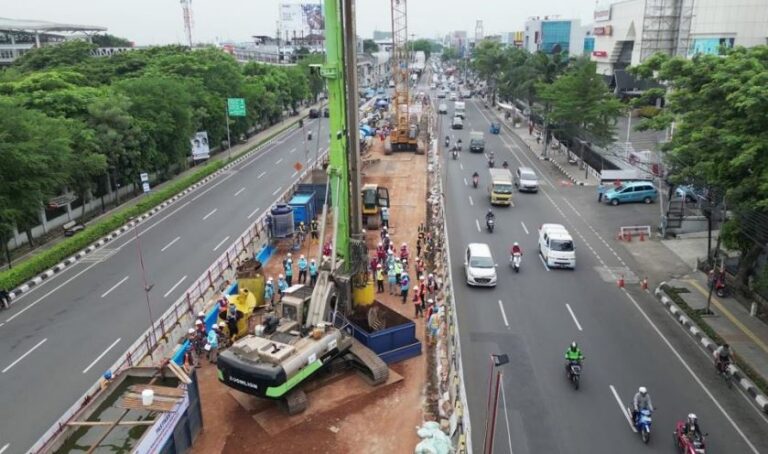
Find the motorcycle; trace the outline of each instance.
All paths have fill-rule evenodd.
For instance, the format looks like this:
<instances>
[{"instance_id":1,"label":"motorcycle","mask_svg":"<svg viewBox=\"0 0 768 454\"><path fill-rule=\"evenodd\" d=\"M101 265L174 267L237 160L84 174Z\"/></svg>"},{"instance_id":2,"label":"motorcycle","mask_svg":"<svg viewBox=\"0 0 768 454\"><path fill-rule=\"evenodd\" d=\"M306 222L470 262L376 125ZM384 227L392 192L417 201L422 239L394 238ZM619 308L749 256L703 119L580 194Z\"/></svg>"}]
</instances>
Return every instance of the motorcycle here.
<instances>
[{"instance_id":1,"label":"motorcycle","mask_svg":"<svg viewBox=\"0 0 768 454\"><path fill-rule=\"evenodd\" d=\"M450 139L448 138L446 138L445 142L445 146L446 148L450 146Z\"/></svg>"},{"instance_id":2,"label":"motorcycle","mask_svg":"<svg viewBox=\"0 0 768 454\"><path fill-rule=\"evenodd\" d=\"M458 157L458 152L456 148L455 147L452 151L452 157L455 161Z\"/></svg>"},{"instance_id":3,"label":"motorcycle","mask_svg":"<svg viewBox=\"0 0 768 454\"><path fill-rule=\"evenodd\" d=\"M477 176L473 176L472 181L473 187L476 189L478 187L479 181L479 177Z\"/></svg>"},{"instance_id":4,"label":"motorcycle","mask_svg":"<svg viewBox=\"0 0 768 454\"><path fill-rule=\"evenodd\" d=\"M522 253L515 253L510 256L510 264L515 272L519 272L520 268L521 260Z\"/></svg>"},{"instance_id":5,"label":"motorcycle","mask_svg":"<svg viewBox=\"0 0 768 454\"><path fill-rule=\"evenodd\" d=\"M487 218L486 225L489 232L489 233L493 233L495 222L494 218Z\"/></svg>"},{"instance_id":6,"label":"motorcycle","mask_svg":"<svg viewBox=\"0 0 768 454\"><path fill-rule=\"evenodd\" d=\"M648 409L642 409L636 413L633 423L635 430L639 433L643 442L647 444L650 439L650 435L652 420L652 412ZM632 414L631 409L628 408L629 413Z\"/></svg>"},{"instance_id":7,"label":"motorcycle","mask_svg":"<svg viewBox=\"0 0 768 454\"><path fill-rule=\"evenodd\" d=\"M685 423L682 421L678 421L675 426L675 430L673 434L673 438L679 452L683 454L705 454L706 450L705 440L703 439L709 434L704 434L691 438L685 432Z\"/></svg>"},{"instance_id":8,"label":"motorcycle","mask_svg":"<svg viewBox=\"0 0 768 454\"><path fill-rule=\"evenodd\" d=\"M580 378L581 372L581 365L579 361L569 361L566 368L567 376L569 380L572 384L575 390L579 389Z\"/></svg>"},{"instance_id":9,"label":"motorcycle","mask_svg":"<svg viewBox=\"0 0 768 454\"><path fill-rule=\"evenodd\" d=\"M715 368L717 372L723 379L726 383L729 389L733 387L733 378L729 370L730 361L723 362L717 359L715 361Z\"/></svg>"},{"instance_id":10,"label":"motorcycle","mask_svg":"<svg viewBox=\"0 0 768 454\"><path fill-rule=\"evenodd\" d=\"M488 161L489 168L494 168L495 164L495 160L493 158L489 158Z\"/></svg>"}]
</instances>

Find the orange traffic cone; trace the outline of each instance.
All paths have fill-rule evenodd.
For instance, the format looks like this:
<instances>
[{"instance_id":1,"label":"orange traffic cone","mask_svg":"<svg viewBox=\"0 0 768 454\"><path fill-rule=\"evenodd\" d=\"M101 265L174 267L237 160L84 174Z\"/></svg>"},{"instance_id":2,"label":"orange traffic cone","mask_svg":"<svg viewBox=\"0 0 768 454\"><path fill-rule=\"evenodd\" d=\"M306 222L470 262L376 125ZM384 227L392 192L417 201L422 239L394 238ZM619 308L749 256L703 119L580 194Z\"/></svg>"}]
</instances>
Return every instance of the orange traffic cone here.
<instances>
[{"instance_id":1,"label":"orange traffic cone","mask_svg":"<svg viewBox=\"0 0 768 454\"><path fill-rule=\"evenodd\" d=\"M618 287L620 288L624 288L625 285L624 276L623 274L620 274L620 276L617 282Z\"/></svg>"},{"instance_id":2,"label":"orange traffic cone","mask_svg":"<svg viewBox=\"0 0 768 454\"><path fill-rule=\"evenodd\" d=\"M627 242L631 242L632 240L632 235L631 231L629 231L625 234L625 238Z\"/></svg>"},{"instance_id":3,"label":"orange traffic cone","mask_svg":"<svg viewBox=\"0 0 768 454\"><path fill-rule=\"evenodd\" d=\"M639 238L640 241L644 241L644 233L641 231L639 235L640 235Z\"/></svg>"}]
</instances>

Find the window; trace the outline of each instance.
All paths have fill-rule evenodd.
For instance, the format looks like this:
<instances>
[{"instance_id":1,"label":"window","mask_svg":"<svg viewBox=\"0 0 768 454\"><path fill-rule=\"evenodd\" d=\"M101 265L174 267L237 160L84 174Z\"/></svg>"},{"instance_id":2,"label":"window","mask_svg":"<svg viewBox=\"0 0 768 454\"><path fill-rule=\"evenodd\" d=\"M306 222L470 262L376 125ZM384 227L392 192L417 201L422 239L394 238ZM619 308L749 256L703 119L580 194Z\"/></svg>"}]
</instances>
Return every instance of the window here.
<instances>
[{"instance_id":1,"label":"window","mask_svg":"<svg viewBox=\"0 0 768 454\"><path fill-rule=\"evenodd\" d=\"M490 257L470 257L470 266L473 268L479 268L484 269L493 268L494 264Z\"/></svg>"},{"instance_id":2,"label":"window","mask_svg":"<svg viewBox=\"0 0 768 454\"><path fill-rule=\"evenodd\" d=\"M552 240L550 243L550 250L554 251L569 252L574 250L574 246L572 241L568 240Z\"/></svg>"}]
</instances>

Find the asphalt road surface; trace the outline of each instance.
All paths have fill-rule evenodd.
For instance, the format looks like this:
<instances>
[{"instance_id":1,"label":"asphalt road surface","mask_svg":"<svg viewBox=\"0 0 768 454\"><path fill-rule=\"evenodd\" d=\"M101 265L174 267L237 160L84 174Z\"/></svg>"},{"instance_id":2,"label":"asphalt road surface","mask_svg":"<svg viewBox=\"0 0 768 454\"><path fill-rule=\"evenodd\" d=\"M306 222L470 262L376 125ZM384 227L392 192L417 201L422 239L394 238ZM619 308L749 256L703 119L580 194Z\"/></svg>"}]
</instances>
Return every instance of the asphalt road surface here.
<instances>
[{"instance_id":1,"label":"asphalt road surface","mask_svg":"<svg viewBox=\"0 0 768 454\"><path fill-rule=\"evenodd\" d=\"M504 131L500 136L489 134L490 115L478 102L469 101L463 132L449 130L453 102L449 102L449 115L442 115L441 143L447 134L463 140L464 150L457 161L446 157L444 192L466 388L468 394L474 452L483 452L492 354L508 353L511 362L500 368L503 375L493 447L495 453L560 453L675 452L671 437L675 423L694 411L700 418L710 452L747 453L768 451L768 422L737 390L729 390L714 374L712 365L670 318L657 311L652 296L635 288L619 290L610 271L631 270L635 263L595 222L591 210L614 209L615 217L632 213L643 206L600 207L594 200L595 188L564 186L548 164L535 158L518 138ZM484 131L488 150L494 150L498 168L505 159L513 170L521 164L535 168L542 186L538 194L515 193L513 207L496 207L496 230L492 234L485 231L485 214L490 206L487 185L489 178L486 156L467 152L470 130ZM570 230L576 245L577 263L576 270L549 270L537 253L537 228L544 223L562 223ZM488 242L498 265L498 287L491 289L467 287L463 265L466 245L471 242ZM649 388L655 407L651 441L647 447L631 428L624 410L641 384ZM571 340L578 341L586 356L580 390L575 391L565 377L564 353ZM508 252L513 242L518 240L524 252L520 274L515 274L508 265ZM470 177L475 170L480 174L480 188L473 189Z\"/></svg>"},{"instance_id":2,"label":"asphalt road surface","mask_svg":"<svg viewBox=\"0 0 768 454\"><path fill-rule=\"evenodd\" d=\"M277 143L255 153L252 157L175 202L164 210L138 226L138 231L130 230L22 297L11 309L0 314L0 454L23 453L54 423L149 326L149 316L139 258L139 244L141 249L148 283L152 288L149 294L152 315L156 318L166 311L223 251L298 178L293 165L298 161L307 163L328 147L327 119L305 120L305 127L313 129L313 139L307 147L301 129L292 129L278 137ZM318 135L318 121L322 129Z\"/></svg>"}]
</instances>

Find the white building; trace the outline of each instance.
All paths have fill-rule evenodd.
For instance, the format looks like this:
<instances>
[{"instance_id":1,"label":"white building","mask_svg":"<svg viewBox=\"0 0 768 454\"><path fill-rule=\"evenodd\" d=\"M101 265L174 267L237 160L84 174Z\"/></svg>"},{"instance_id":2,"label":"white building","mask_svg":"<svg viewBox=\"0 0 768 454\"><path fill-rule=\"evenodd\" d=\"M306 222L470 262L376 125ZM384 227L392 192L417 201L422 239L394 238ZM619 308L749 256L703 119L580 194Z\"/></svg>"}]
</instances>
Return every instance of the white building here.
<instances>
[{"instance_id":1,"label":"white building","mask_svg":"<svg viewBox=\"0 0 768 454\"><path fill-rule=\"evenodd\" d=\"M595 46L592 52L592 59L597 62L597 73L611 76L631 65L637 65L656 52L689 57L700 53L717 54L724 47L765 45L768 41L768 0L741 0L737 2L710 0L626 0L597 7L594 16L595 23L592 33L595 37Z\"/></svg>"},{"instance_id":2,"label":"white building","mask_svg":"<svg viewBox=\"0 0 768 454\"><path fill-rule=\"evenodd\" d=\"M585 41L589 27L582 26L579 19L561 19L557 16L546 16L542 17L531 17L525 22L525 26L522 47L532 53L540 51L546 53L566 52L571 56L579 56L584 53Z\"/></svg>"}]
</instances>

